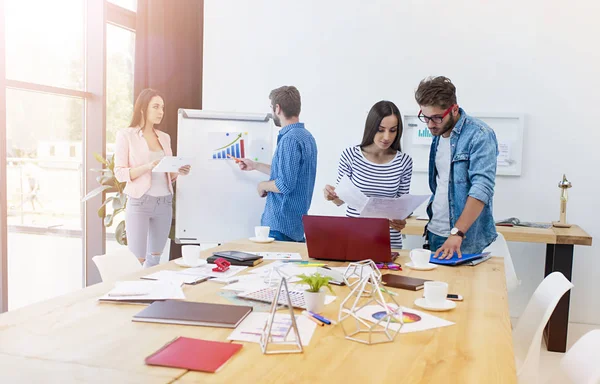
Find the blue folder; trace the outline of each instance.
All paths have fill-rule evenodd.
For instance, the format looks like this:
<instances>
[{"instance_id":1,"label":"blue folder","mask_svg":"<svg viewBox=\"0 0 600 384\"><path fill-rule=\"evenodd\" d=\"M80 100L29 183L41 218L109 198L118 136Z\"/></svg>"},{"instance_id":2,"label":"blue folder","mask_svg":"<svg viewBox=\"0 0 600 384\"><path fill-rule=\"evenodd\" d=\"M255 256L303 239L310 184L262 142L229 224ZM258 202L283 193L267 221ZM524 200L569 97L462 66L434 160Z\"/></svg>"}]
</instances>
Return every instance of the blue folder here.
<instances>
[{"instance_id":1,"label":"blue folder","mask_svg":"<svg viewBox=\"0 0 600 384\"><path fill-rule=\"evenodd\" d=\"M430 258L430 263L441 265L455 266L463 264L480 259L481 259L490 255L490 252L481 253L473 254L462 254L462 258L459 258L456 252L451 259L434 259L433 257L435 253L433 251Z\"/></svg>"}]
</instances>

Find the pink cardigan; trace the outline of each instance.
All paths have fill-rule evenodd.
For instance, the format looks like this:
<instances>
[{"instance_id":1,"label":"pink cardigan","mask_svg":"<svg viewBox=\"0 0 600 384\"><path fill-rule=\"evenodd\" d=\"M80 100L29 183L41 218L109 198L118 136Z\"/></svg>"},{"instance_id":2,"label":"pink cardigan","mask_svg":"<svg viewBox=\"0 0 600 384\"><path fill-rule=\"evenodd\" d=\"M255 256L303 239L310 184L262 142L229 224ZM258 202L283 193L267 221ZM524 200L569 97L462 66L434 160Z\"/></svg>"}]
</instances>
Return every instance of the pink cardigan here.
<instances>
[{"instance_id":1,"label":"pink cardigan","mask_svg":"<svg viewBox=\"0 0 600 384\"><path fill-rule=\"evenodd\" d=\"M142 197L151 187L151 172L147 172L132 181L129 170L150 162L150 150L140 128L124 128L117 131L114 172L116 179L120 182L127 182L124 192L129 196L136 198ZM159 142L163 149L165 156L172 156L170 136L166 133L155 129ZM171 179L170 173L167 174L169 190L173 194L172 182L176 179Z\"/></svg>"}]
</instances>

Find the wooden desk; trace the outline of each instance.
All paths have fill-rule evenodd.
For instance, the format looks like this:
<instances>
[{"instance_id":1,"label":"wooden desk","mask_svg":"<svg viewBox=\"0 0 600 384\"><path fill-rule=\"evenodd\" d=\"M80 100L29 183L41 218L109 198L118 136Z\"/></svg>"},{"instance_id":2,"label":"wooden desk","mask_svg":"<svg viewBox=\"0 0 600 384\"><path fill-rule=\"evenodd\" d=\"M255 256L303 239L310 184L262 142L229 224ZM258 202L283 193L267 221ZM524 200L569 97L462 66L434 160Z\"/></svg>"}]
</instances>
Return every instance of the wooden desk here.
<instances>
[{"instance_id":1,"label":"wooden desk","mask_svg":"<svg viewBox=\"0 0 600 384\"><path fill-rule=\"evenodd\" d=\"M547 229L522 227L512 227L496 226L497 231L503 235L507 241L519 242L546 243L545 277L555 271L561 272L567 279L572 280L573 257L574 245L592 246L592 237L576 224L570 228L556 228L552 227ZM545 330L544 337L549 351L558 352L566 352L569 316L570 290L560 300ZM402 234L422 236L427 222L410 217L407 221L407 225Z\"/></svg>"},{"instance_id":2,"label":"wooden desk","mask_svg":"<svg viewBox=\"0 0 600 384\"><path fill-rule=\"evenodd\" d=\"M62 375L64 382L86 380L108 382L176 382L180 383L209 382L328 382L479 383L516 383L516 377L503 264L501 259L495 258L476 267L441 267L429 272L407 270L395 273L448 281L451 291L462 294L465 300L452 311L432 314L457 323L453 326L421 332L400 335L391 343L369 346L346 340L339 325L318 327L305 353L294 355L261 355L259 344L245 343L243 348L217 375L144 365L144 358L177 336L183 336L225 341L231 329L131 322L132 316L141 310L143 306L99 303L97 298L112 288L113 284L103 283L51 300L0 315L0 383L5 378L19 378L22 372L28 383L39 377L49 377L73 370L78 376ZM299 252L306 258L306 247L302 244L277 242L263 246L243 241L221 245L221 249ZM194 286L184 286L187 300L228 303L227 299L219 295L220 284L207 282ZM340 302L349 291L348 287L333 287L339 298L322 313L327 317L336 318ZM414 309L413 301L423 293L393 289L399 295L395 298L403 305ZM179 269L172 262L152 269ZM146 270L130 276L134 278L153 272ZM203 252L205 258L214 250Z\"/></svg>"}]
</instances>

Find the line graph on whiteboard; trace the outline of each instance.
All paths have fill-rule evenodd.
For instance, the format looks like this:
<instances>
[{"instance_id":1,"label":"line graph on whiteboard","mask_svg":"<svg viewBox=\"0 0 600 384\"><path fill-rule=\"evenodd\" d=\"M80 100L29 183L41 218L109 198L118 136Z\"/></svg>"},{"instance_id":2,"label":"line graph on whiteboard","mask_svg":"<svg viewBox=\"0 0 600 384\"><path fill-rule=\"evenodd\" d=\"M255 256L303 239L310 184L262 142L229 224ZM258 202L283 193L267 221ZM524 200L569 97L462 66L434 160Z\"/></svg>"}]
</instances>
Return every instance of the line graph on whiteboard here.
<instances>
[{"instance_id":1,"label":"line graph on whiteboard","mask_svg":"<svg viewBox=\"0 0 600 384\"><path fill-rule=\"evenodd\" d=\"M247 146L248 142L248 132L211 132L209 135L211 146L213 148L211 156L212 160L227 160L231 158L229 156L237 158L242 158L246 157Z\"/></svg>"}]
</instances>

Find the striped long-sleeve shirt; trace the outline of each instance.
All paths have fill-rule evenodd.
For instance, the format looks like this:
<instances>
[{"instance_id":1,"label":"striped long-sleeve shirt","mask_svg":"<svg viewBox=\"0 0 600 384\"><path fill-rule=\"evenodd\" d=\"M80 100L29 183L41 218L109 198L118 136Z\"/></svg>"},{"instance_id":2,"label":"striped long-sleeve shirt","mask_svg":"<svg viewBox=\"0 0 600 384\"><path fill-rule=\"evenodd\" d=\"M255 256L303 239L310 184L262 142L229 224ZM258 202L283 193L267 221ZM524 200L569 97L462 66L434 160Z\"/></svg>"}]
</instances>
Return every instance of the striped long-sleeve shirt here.
<instances>
[{"instance_id":1,"label":"striped long-sleeve shirt","mask_svg":"<svg viewBox=\"0 0 600 384\"><path fill-rule=\"evenodd\" d=\"M397 153L393 160L385 164L379 164L369 161L362 152L360 146L354 146L345 149L342 153L339 164L337 182L345 175L368 197L376 197L395 198L405 194L409 193L413 165L412 158L408 155L399 151ZM402 248L402 240L400 232L390 228L391 248ZM360 213L354 207L347 206L346 213L347 217L359 217Z\"/></svg>"},{"instance_id":2,"label":"striped long-sleeve shirt","mask_svg":"<svg viewBox=\"0 0 600 384\"><path fill-rule=\"evenodd\" d=\"M311 202L315 183L317 162L317 148L315 140L310 132L304 128L304 123L295 123L282 128L278 136L276 149L271 166L270 180L275 180L275 184L281 193L268 193L265 209L261 221L262 225L270 226L271 230L280 232L296 241L302 241L304 237L304 231L301 217L308 212Z\"/></svg>"}]
</instances>

